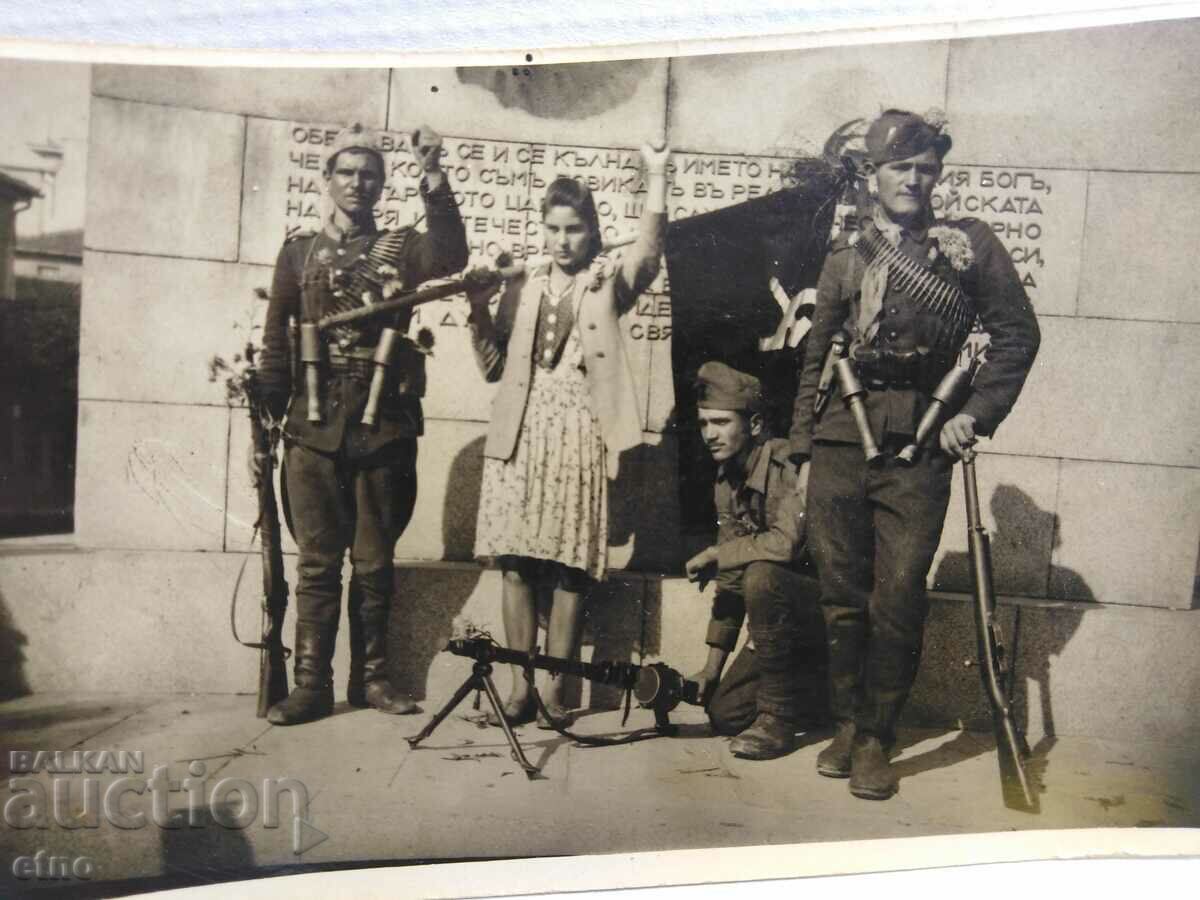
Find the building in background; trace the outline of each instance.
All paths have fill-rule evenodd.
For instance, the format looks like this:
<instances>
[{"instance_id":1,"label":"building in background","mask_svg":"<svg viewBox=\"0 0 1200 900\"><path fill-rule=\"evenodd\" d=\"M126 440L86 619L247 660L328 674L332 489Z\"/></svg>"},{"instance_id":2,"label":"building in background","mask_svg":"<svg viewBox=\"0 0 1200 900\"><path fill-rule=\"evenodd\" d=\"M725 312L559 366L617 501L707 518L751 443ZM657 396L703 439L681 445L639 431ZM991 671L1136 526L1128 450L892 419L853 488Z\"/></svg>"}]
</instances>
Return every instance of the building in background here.
<instances>
[{"instance_id":1,"label":"building in background","mask_svg":"<svg viewBox=\"0 0 1200 900\"><path fill-rule=\"evenodd\" d=\"M71 532L73 528L80 310L89 107L90 70L89 66L0 60L0 80L6 85L4 133L0 135L0 536Z\"/></svg>"},{"instance_id":2,"label":"building in background","mask_svg":"<svg viewBox=\"0 0 1200 900\"><path fill-rule=\"evenodd\" d=\"M38 195L38 191L30 185L0 171L0 300L14 299L16 295L16 284L14 258L17 240L17 216L28 209Z\"/></svg>"}]
</instances>

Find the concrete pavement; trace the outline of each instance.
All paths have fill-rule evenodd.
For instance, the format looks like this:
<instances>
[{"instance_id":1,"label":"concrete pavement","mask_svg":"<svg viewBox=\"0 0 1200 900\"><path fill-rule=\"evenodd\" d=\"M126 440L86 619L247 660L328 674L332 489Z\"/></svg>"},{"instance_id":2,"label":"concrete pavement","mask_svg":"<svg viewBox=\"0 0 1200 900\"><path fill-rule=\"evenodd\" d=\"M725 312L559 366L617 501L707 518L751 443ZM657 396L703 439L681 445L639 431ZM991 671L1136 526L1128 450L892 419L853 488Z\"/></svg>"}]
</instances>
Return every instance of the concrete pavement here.
<instances>
[{"instance_id":1,"label":"concrete pavement","mask_svg":"<svg viewBox=\"0 0 1200 900\"><path fill-rule=\"evenodd\" d=\"M87 697L39 694L0 705L4 752L6 820L0 832L4 866L0 892L7 896L43 888L93 889L106 880L115 888L203 882L354 861L391 862L609 853L1060 828L1125 827L1194 827L1200 824L1200 777L1194 748L1065 737L1041 739L1030 765L1043 787L1040 815L1013 812L1001 804L994 743L986 732L904 729L895 760L902 781L899 795L881 804L854 799L843 782L816 775L814 758L828 735L809 733L790 757L763 763L733 758L726 739L712 736L699 709L681 707L671 717L681 725L679 735L615 747L587 747L529 725L518 730L521 743L543 774L527 781L497 729L484 728L468 699L419 749L410 749L404 738L419 731L436 705L413 717L391 717L338 704L334 717L304 726L278 728L254 717L253 697L241 695L99 695ZM143 773L131 773L112 811L107 804L119 773L50 773L44 756L38 774L10 773L10 750L141 751ZM588 734L622 733L619 711L585 711L574 730ZM28 875L38 850L43 868L58 859L57 874L88 859L92 877L17 878L13 865ZM308 797L303 826L294 826L290 791L269 797L280 779L294 779ZM635 709L624 731L651 726L651 713ZM160 792L145 784L157 765L167 767ZM59 762L108 765L115 757L60 758ZM279 823L270 827L271 806L279 807ZM244 828L224 827L240 814Z\"/></svg>"}]
</instances>

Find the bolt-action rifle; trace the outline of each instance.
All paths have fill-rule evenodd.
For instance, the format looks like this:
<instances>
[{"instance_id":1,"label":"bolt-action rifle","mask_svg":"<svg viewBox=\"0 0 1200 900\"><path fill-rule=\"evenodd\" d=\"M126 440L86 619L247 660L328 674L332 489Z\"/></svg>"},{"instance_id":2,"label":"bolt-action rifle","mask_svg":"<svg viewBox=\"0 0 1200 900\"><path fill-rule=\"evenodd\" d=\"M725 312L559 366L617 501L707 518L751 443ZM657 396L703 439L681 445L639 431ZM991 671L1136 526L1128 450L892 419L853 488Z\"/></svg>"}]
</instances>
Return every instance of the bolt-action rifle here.
<instances>
[{"instance_id":1,"label":"bolt-action rifle","mask_svg":"<svg viewBox=\"0 0 1200 900\"><path fill-rule=\"evenodd\" d=\"M1014 676L995 614L996 608L990 538L982 523L975 468L975 449L967 447L961 462L966 508L969 553L973 586L973 609L977 640L977 661L985 694L991 707L1004 804L1015 810L1037 812L1039 807L1037 795L1023 764L1030 751L1012 715L1011 698ZM978 366L977 360L968 366L951 369L936 388L930 406L922 418L912 443L899 452L897 462L911 466L916 456L938 430L951 413L960 408Z\"/></svg>"},{"instance_id":2,"label":"bolt-action rifle","mask_svg":"<svg viewBox=\"0 0 1200 900\"><path fill-rule=\"evenodd\" d=\"M989 534L981 522L973 449L968 449L962 460L974 601L973 607L977 638L978 660L984 691L991 707L1004 802L1009 808L1029 812L1038 812L1038 796L1022 763L1029 754L1028 747L1013 718L1010 699L1013 675L995 615L996 608Z\"/></svg>"},{"instance_id":3,"label":"bolt-action rifle","mask_svg":"<svg viewBox=\"0 0 1200 900\"><path fill-rule=\"evenodd\" d=\"M263 396L256 361L260 348L248 340L242 353L234 356L232 366L220 357L214 357L210 363L210 381L216 381L220 372L230 373L225 380L228 402L245 401L249 411L253 453L257 461L258 474L256 488L258 507L255 531L261 546L263 589L260 641L242 641L237 628L237 599L246 561L239 570L230 605L230 621L233 637L239 644L260 651L260 667L256 716L265 717L270 707L289 696L285 663L291 651L282 644L283 622L288 603L288 586L284 577L279 516L273 482L274 454L280 435L280 424L269 415ZM265 299L267 293L261 289L255 292L260 299Z\"/></svg>"},{"instance_id":4,"label":"bolt-action rifle","mask_svg":"<svg viewBox=\"0 0 1200 900\"><path fill-rule=\"evenodd\" d=\"M260 650L260 666L256 715L264 719L271 706L287 698L289 691L285 664L290 652L282 643L283 622L288 604L288 586L284 576L280 523L273 480L274 456L280 433L279 423L266 420L266 411L257 388L257 373L252 367L246 374L246 393L250 408L251 430L254 452L261 464L257 487L258 515L256 525L261 547L263 592L262 611L262 636L260 642L245 644Z\"/></svg>"}]
</instances>

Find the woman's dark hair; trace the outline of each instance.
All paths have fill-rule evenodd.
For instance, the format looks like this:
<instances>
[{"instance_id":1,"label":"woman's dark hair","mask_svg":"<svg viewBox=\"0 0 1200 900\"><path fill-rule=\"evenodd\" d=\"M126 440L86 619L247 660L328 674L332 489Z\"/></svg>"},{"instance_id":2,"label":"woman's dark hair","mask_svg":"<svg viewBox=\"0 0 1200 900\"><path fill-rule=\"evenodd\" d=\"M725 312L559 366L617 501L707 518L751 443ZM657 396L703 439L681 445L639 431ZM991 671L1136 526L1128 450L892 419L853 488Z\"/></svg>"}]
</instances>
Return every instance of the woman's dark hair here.
<instances>
[{"instance_id":1,"label":"woman's dark hair","mask_svg":"<svg viewBox=\"0 0 1200 900\"><path fill-rule=\"evenodd\" d=\"M589 264L602 251L602 241L600 225L592 193L587 186L573 178L566 176L559 176L549 186L541 205L541 213L544 220L550 209L559 206L570 208L582 219L589 229L591 235L585 263Z\"/></svg>"}]
</instances>

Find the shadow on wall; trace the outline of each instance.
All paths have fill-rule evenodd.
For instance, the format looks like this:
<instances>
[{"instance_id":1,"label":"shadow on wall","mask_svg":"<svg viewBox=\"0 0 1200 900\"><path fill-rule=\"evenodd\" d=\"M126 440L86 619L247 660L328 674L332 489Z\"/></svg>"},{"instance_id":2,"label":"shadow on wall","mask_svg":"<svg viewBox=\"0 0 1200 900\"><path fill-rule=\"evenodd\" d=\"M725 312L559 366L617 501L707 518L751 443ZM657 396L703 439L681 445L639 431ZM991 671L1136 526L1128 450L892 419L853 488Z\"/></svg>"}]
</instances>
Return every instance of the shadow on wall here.
<instances>
[{"instance_id":1,"label":"shadow on wall","mask_svg":"<svg viewBox=\"0 0 1200 900\"><path fill-rule=\"evenodd\" d=\"M675 540L679 527L673 487L676 462L673 446L640 445L622 456L619 479L610 485L609 544L619 546L632 542L633 552L624 572L615 572L588 597L582 645L590 644L595 661L641 661L647 630L657 635L661 590L658 577L644 577L634 572L676 567ZM450 570L437 574L442 587L436 592L421 584L421 570L397 569L396 605L403 613L392 617L392 673L395 683L423 698L432 662L451 633L452 624L479 586L482 570ZM463 561L472 560L482 479L485 438L479 437L463 447L451 464L443 506L443 545L445 559ZM595 684L590 692L590 708L609 708L621 701L616 690ZM541 592L537 601L542 644L551 601L550 592ZM566 687L563 700L569 705L580 703L583 688L574 678ZM648 507L647 495L658 486L668 485L660 503ZM499 622L500 596L490 600L497 613L490 619ZM652 610L656 622L645 621Z\"/></svg>"},{"instance_id":2,"label":"shadow on wall","mask_svg":"<svg viewBox=\"0 0 1200 900\"><path fill-rule=\"evenodd\" d=\"M619 62L596 62L514 68L462 67L455 70L460 83L484 88L492 93L503 107L520 109L538 118L575 120L592 117L625 104L634 96L640 83L652 76L655 60L628 60Z\"/></svg>"},{"instance_id":3,"label":"shadow on wall","mask_svg":"<svg viewBox=\"0 0 1200 900\"><path fill-rule=\"evenodd\" d=\"M1029 609L1007 604L999 608L998 616L1015 677L1011 685L1015 722L1025 735L1032 731L1040 735L1027 768L1037 781L1044 784L1049 754L1056 742L1053 703L1052 664L1075 634L1086 607L1096 601L1084 579L1074 570L1051 566L1048 583L1069 586L1070 601L1062 606ZM995 583L1000 594L1013 593L1004 586L1020 582L1020 560L1041 554L1039 544L1048 535L1052 553L1060 540L1057 514L1041 509L1021 488L1003 483L993 493L990 504L996 527L990 532ZM917 693L938 699L930 705L942 718L957 711L967 728L987 732L992 727L978 669L951 667L952 671L933 671L924 663ZM950 611L943 621L932 615L926 631L926 656L930 662L944 663L977 658L971 605L965 604ZM944 746L898 763L902 778L952 764L987 751L990 745L961 734L950 749ZM969 552L949 553L939 565L933 582L938 585L971 585ZM918 700L913 711L921 719Z\"/></svg>"},{"instance_id":4,"label":"shadow on wall","mask_svg":"<svg viewBox=\"0 0 1200 900\"><path fill-rule=\"evenodd\" d=\"M429 576L420 569L396 569L396 587L393 603L399 614L391 617L389 663L393 682L424 700L430 665L450 636L453 622L478 586L482 571L446 571L438 576L445 589L433 591L421 581ZM473 560L479 499L482 480L484 437L478 437L461 449L451 464L443 503L442 528L443 559L456 561Z\"/></svg>"},{"instance_id":5,"label":"shadow on wall","mask_svg":"<svg viewBox=\"0 0 1200 900\"><path fill-rule=\"evenodd\" d=\"M6 598L0 592L0 701L13 699L31 694L24 670L25 655L22 648L28 643L25 634L15 628Z\"/></svg>"},{"instance_id":6,"label":"shadow on wall","mask_svg":"<svg viewBox=\"0 0 1200 900\"><path fill-rule=\"evenodd\" d=\"M1038 725L1046 740L1053 740L1055 728L1052 704L1051 664L1063 651L1078 627L1082 610L1049 611L1037 617L1037 625L1022 628L1022 610L1017 606L1013 613L1013 623L1006 631L1010 654L1016 663L1016 707L1023 726ZM1023 559L1038 552L1036 544L1039 536L1050 534L1050 556L1061 543L1058 514L1041 509L1021 488L1011 484L1000 484L991 496L990 507L996 526L990 535L995 579L999 592L1019 579L1018 567ZM1047 584L1056 585L1070 603L1095 604L1094 595L1082 576L1072 569L1051 565ZM935 575L935 583L971 583L969 554L961 552L945 556ZM1030 699L1040 707L1041 723L1031 721Z\"/></svg>"}]
</instances>

